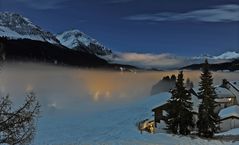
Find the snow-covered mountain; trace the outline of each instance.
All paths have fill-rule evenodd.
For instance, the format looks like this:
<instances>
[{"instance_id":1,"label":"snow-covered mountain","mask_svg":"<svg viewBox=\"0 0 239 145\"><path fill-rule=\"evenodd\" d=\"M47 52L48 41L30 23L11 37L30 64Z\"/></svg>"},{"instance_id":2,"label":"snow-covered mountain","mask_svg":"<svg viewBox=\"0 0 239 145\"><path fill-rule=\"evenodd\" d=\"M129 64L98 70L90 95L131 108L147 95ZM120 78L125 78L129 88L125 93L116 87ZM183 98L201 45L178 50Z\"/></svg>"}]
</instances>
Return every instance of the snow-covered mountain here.
<instances>
[{"instance_id":1,"label":"snow-covered mountain","mask_svg":"<svg viewBox=\"0 0 239 145\"><path fill-rule=\"evenodd\" d=\"M94 54L104 56L104 55L108 55L112 53L112 51L101 44L96 40L87 35L82 32L78 30L69 30L57 35L57 39L59 40L61 44L69 48L74 49L80 51L88 52Z\"/></svg>"},{"instance_id":2,"label":"snow-covered mountain","mask_svg":"<svg viewBox=\"0 0 239 145\"><path fill-rule=\"evenodd\" d=\"M217 56L213 56L206 54L208 55L204 55L193 57L193 59L207 59L205 58L209 59L220 60L225 60L238 59L239 57L239 53L235 51L228 51L224 53Z\"/></svg>"},{"instance_id":3,"label":"snow-covered mountain","mask_svg":"<svg viewBox=\"0 0 239 145\"><path fill-rule=\"evenodd\" d=\"M38 26L33 24L30 20L16 13L6 12L0 12L0 37L7 37L11 39L22 39L26 38L28 39L35 40L52 43L53 44L60 44L59 42L54 35L49 32L47 32L42 29Z\"/></svg>"},{"instance_id":4,"label":"snow-covered mountain","mask_svg":"<svg viewBox=\"0 0 239 145\"><path fill-rule=\"evenodd\" d=\"M211 58L216 59L235 59L239 58L239 53L238 53L234 51L230 51L226 52L222 54L217 56L214 56Z\"/></svg>"},{"instance_id":5,"label":"snow-covered mountain","mask_svg":"<svg viewBox=\"0 0 239 145\"><path fill-rule=\"evenodd\" d=\"M41 28L38 26L33 24L29 19L24 17L21 15L16 13L6 12L0 12L0 37L6 37L10 39L26 39L35 40L52 43L53 44L61 44L71 49L90 53L91 54L102 55L100 56L108 55L112 53L110 49L108 49L97 41L82 32L78 30L72 30L64 32L63 33L56 36L49 32L45 31Z\"/></svg>"}]
</instances>

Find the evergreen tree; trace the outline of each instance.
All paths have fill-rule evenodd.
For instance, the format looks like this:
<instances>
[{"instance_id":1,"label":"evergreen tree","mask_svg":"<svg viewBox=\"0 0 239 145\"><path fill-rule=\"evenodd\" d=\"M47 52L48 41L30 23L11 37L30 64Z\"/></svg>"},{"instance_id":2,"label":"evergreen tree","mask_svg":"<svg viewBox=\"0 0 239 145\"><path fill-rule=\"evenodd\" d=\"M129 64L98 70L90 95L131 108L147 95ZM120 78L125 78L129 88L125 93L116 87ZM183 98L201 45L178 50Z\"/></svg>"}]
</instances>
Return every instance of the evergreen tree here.
<instances>
[{"instance_id":1,"label":"evergreen tree","mask_svg":"<svg viewBox=\"0 0 239 145\"><path fill-rule=\"evenodd\" d=\"M190 129L194 126L193 119L192 107L191 96L189 92L186 89L184 85L184 83L183 72L181 71L178 75L178 77L176 83L176 87L172 92L172 97L169 101L168 104L169 102L168 119L167 126L169 131L170 130L173 133L177 134L178 133L185 135L190 134Z\"/></svg>"},{"instance_id":2,"label":"evergreen tree","mask_svg":"<svg viewBox=\"0 0 239 145\"><path fill-rule=\"evenodd\" d=\"M209 65L207 60L206 59L202 69L201 80L199 86L200 84L199 95L201 99L202 97L202 102L199 107L198 121L197 124L199 136L208 137L212 137L217 130L218 130L217 125L218 118L219 118L217 113L214 112L216 105L215 98L216 96L213 85L213 78L211 73L209 70Z\"/></svg>"}]
</instances>

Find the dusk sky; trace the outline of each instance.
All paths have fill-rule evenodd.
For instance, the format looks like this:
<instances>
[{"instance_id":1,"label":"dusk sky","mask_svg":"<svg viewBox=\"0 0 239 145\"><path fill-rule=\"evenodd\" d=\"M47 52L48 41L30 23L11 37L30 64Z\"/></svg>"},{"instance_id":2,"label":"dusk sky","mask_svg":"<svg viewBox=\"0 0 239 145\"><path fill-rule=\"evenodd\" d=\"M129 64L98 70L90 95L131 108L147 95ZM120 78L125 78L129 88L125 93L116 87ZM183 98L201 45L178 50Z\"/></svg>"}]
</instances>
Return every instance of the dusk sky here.
<instances>
[{"instance_id":1,"label":"dusk sky","mask_svg":"<svg viewBox=\"0 0 239 145\"><path fill-rule=\"evenodd\" d=\"M53 33L59 33L71 29L78 29L98 40L103 44L114 51L125 52L154 53L170 53L182 56L196 56L204 54L218 55L226 51L239 51L239 0L202 0L198 1L194 0L0 0L0 11L5 11L16 12L30 19L33 23L38 25L44 29Z\"/></svg>"}]
</instances>

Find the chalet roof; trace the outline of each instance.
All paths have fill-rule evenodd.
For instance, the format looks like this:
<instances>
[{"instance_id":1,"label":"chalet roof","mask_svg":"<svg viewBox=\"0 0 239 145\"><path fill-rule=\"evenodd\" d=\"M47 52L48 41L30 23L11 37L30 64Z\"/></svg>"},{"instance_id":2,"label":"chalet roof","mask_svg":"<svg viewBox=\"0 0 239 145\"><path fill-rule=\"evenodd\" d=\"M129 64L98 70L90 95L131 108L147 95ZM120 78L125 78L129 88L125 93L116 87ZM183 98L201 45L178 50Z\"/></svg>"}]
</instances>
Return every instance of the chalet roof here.
<instances>
[{"instance_id":1,"label":"chalet roof","mask_svg":"<svg viewBox=\"0 0 239 145\"><path fill-rule=\"evenodd\" d=\"M156 103L153 107L153 110L163 105L167 104L167 101L171 98L172 94L170 93L165 93L160 95L160 100L157 102Z\"/></svg>"},{"instance_id":2,"label":"chalet roof","mask_svg":"<svg viewBox=\"0 0 239 145\"><path fill-rule=\"evenodd\" d=\"M215 86L215 92L218 98L223 98L234 97L235 95L229 90L225 88L219 86ZM199 91L200 93L199 88L201 87L195 87L193 88L192 89L192 94L194 95L198 95Z\"/></svg>"},{"instance_id":3,"label":"chalet roof","mask_svg":"<svg viewBox=\"0 0 239 145\"><path fill-rule=\"evenodd\" d=\"M164 105L167 105L167 101L171 98L171 94L169 92L168 96L164 96L164 97L160 102L160 103L153 107L152 111L155 111L157 109L162 109L162 107L168 107ZM193 112L198 113L199 106L201 102L200 98L199 100L197 96L193 95L192 96L193 110Z\"/></svg>"},{"instance_id":4,"label":"chalet roof","mask_svg":"<svg viewBox=\"0 0 239 145\"><path fill-rule=\"evenodd\" d=\"M237 105L233 105L235 106L231 106L223 109L219 112L220 119L228 118L231 117L235 117L239 118L239 106Z\"/></svg>"},{"instance_id":5,"label":"chalet roof","mask_svg":"<svg viewBox=\"0 0 239 145\"><path fill-rule=\"evenodd\" d=\"M227 89L223 87L216 87L215 89L215 93L216 93L218 98L223 98L234 97L235 96L232 92Z\"/></svg>"},{"instance_id":6,"label":"chalet roof","mask_svg":"<svg viewBox=\"0 0 239 145\"><path fill-rule=\"evenodd\" d=\"M234 85L234 89L235 87L238 91L239 93L239 81L231 81L230 83L233 87Z\"/></svg>"},{"instance_id":7,"label":"chalet roof","mask_svg":"<svg viewBox=\"0 0 239 145\"><path fill-rule=\"evenodd\" d=\"M228 82L229 86L228 90L229 89L236 97L238 103L239 101L239 81L230 81L232 82Z\"/></svg>"}]
</instances>

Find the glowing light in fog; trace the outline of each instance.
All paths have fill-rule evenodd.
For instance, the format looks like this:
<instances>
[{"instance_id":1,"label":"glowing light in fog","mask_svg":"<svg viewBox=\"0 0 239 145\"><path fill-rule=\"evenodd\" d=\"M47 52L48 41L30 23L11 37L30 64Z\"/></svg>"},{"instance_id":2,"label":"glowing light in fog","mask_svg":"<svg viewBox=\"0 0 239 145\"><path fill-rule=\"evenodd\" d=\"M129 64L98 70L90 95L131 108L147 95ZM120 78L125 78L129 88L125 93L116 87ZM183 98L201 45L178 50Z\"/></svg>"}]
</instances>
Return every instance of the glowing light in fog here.
<instances>
[{"instance_id":1,"label":"glowing light in fog","mask_svg":"<svg viewBox=\"0 0 239 145\"><path fill-rule=\"evenodd\" d=\"M34 91L33 90L33 86L30 84L29 83L26 87L25 91L28 92Z\"/></svg>"}]
</instances>

